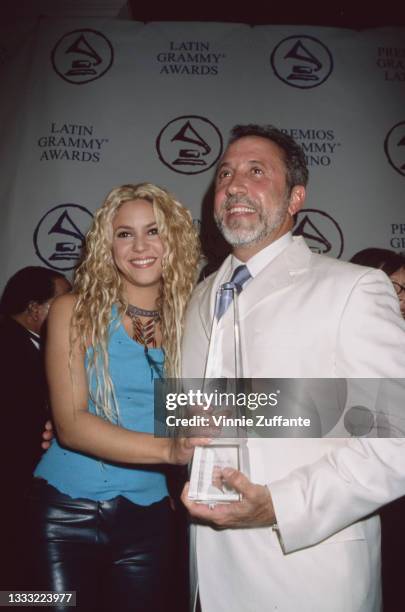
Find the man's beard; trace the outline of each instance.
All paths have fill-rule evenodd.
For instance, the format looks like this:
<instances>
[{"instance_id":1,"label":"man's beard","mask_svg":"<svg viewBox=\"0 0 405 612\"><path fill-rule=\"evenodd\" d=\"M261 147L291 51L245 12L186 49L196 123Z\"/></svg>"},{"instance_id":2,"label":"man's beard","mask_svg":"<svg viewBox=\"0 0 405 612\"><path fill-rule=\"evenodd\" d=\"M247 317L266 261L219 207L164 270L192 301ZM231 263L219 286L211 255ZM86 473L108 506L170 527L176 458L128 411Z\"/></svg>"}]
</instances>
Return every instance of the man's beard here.
<instances>
[{"instance_id":1,"label":"man's beard","mask_svg":"<svg viewBox=\"0 0 405 612\"><path fill-rule=\"evenodd\" d=\"M220 214L215 213L214 217L218 228L225 239L232 247L247 246L260 242L266 238L275 230L281 226L285 218L288 206L287 198L284 206L270 213L263 210L261 205L247 196L241 196L233 195L227 197L221 206ZM226 226L223 220L229 207L236 204L246 205L254 209L258 217L258 221L253 221L250 227L245 216L238 223L238 217L231 218L231 227Z\"/></svg>"}]
</instances>

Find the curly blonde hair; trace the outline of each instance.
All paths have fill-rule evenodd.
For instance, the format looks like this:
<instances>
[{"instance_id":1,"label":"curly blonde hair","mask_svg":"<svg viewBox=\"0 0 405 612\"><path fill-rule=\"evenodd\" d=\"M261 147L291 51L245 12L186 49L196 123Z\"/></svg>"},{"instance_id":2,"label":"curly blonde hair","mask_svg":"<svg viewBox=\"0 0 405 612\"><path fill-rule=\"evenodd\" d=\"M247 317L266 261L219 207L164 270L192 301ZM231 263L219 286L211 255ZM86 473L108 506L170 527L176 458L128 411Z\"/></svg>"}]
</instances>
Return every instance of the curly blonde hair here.
<instances>
[{"instance_id":1,"label":"curly blonde hair","mask_svg":"<svg viewBox=\"0 0 405 612\"><path fill-rule=\"evenodd\" d=\"M75 274L74 292L77 296L71 322L71 352L74 344L78 342L83 351L88 351L88 370L89 388L93 379L95 383L95 393L91 395L96 407L97 414L114 422L118 421L119 409L109 371L108 339L112 305L117 305L119 317L123 316L128 305L123 288L123 282L112 257L112 222L118 210L125 202L140 199L151 202L160 238L164 248L162 264L162 280L158 302L162 333L162 345L165 355L165 374L170 377L179 377L181 365L181 340L186 306L195 283L199 252L199 241L190 213L165 190L149 183L123 185L112 190L96 213L91 227L86 236L84 257Z\"/></svg>"}]
</instances>

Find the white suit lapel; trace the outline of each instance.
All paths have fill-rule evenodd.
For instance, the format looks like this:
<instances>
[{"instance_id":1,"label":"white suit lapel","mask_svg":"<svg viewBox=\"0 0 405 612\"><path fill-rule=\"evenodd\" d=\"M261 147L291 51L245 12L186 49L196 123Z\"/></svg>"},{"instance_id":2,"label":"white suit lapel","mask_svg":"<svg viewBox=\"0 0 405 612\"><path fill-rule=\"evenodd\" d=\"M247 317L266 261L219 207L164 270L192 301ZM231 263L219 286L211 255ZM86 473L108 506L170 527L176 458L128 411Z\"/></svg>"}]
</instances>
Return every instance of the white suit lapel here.
<instances>
[{"instance_id":1,"label":"white suit lapel","mask_svg":"<svg viewBox=\"0 0 405 612\"><path fill-rule=\"evenodd\" d=\"M239 296L240 308L244 318L251 310L275 291L294 282L294 277L306 271L310 265L311 252L302 237L298 237L279 255L273 260L254 278L249 283ZM208 278L199 297L199 314L208 340L210 336L217 289L223 283L228 281L231 275L232 263L232 258L230 254L222 264L217 273ZM223 320L225 325L227 319L225 314Z\"/></svg>"},{"instance_id":2,"label":"white suit lapel","mask_svg":"<svg viewBox=\"0 0 405 612\"><path fill-rule=\"evenodd\" d=\"M310 264L311 252L301 237L294 239L292 243L279 255L266 266L246 287L239 297L239 303L242 317L249 316L250 311L263 301L280 289L293 283L296 276L301 274L307 271Z\"/></svg>"}]
</instances>

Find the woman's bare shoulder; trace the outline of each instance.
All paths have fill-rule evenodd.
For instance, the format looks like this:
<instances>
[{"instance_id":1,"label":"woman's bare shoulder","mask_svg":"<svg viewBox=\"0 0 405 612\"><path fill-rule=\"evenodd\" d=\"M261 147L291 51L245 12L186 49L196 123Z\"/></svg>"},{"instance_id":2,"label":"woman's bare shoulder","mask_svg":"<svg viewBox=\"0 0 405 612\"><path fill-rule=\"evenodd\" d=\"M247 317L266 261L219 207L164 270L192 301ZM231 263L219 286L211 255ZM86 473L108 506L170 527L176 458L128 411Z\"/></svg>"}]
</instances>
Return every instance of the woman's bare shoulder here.
<instances>
[{"instance_id":1,"label":"woman's bare shoulder","mask_svg":"<svg viewBox=\"0 0 405 612\"><path fill-rule=\"evenodd\" d=\"M51 306L49 316L52 318L67 317L71 317L74 307L77 301L77 295L72 293L69 293L56 297Z\"/></svg>"}]
</instances>

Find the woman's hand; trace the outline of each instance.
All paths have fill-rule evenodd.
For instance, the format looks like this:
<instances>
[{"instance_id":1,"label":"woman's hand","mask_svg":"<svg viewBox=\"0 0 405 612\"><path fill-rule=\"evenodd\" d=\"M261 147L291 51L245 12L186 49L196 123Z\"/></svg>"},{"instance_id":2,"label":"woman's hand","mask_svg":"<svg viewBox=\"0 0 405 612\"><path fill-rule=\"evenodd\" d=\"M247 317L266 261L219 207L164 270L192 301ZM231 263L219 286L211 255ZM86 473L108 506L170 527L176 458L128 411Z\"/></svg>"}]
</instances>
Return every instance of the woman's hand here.
<instances>
[{"instance_id":1,"label":"woman's hand","mask_svg":"<svg viewBox=\"0 0 405 612\"><path fill-rule=\"evenodd\" d=\"M50 447L51 443L52 440L54 436L53 429L52 421L48 419L44 425L44 429L42 433L42 440L41 445L42 449L46 450Z\"/></svg>"},{"instance_id":2,"label":"woman's hand","mask_svg":"<svg viewBox=\"0 0 405 612\"><path fill-rule=\"evenodd\" d=\"M211 438L177 438L169 440L169 456L168 463L176 465L184 465L190 462L193 456L195 447L198 446L205 446L211 443Z\"/></svg>"}]
</instances>

